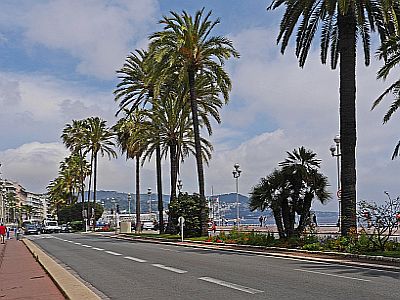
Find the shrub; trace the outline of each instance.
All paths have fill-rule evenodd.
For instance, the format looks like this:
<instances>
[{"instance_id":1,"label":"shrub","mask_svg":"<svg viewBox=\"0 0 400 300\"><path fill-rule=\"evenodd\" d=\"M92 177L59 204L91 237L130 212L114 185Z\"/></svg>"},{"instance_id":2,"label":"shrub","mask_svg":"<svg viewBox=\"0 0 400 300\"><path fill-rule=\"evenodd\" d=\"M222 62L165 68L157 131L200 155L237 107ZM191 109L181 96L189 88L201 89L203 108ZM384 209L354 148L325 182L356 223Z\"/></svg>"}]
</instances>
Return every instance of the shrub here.
<instances>
[{"instance_id":1,"label":"shrub","mask_svg":"<svg viewBox=\"0 0 400 300\"><path fill-rule=\"evenodd\" d=\"M306 244L302 247L302 249L312 251L320 251L324 249L319 242L314 242L316 243Z\"/></svg>"}]
</instances>

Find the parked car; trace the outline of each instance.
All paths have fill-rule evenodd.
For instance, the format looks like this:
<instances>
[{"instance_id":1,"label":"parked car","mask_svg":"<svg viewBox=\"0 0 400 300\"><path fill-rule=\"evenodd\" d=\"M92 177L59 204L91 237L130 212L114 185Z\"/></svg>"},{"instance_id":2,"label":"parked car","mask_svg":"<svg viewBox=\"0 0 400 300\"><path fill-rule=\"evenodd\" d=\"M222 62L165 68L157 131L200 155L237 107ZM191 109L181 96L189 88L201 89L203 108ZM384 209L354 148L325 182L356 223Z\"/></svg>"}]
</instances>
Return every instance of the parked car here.
<instances>
[{"instance_id":1,"label":"parked car","mask_svg":"<svg viewBox=\"0 0 400 300\"><path fill-rule=\"evenodd\" d=\"M70 225L68 224L64 224L60 225L60 232L67 233L71 232L72 229Z\"/></svg>"},{"instance_id":2,"label":"parked car","mask_svg":"<svg viewBox=\"0 0 400 300\"><path fill-rule=\"evenodd\" d=\"M155 225L153 221L144 221L142 224L142 230L155 230Z\"/></svg>"},{"instance_id":3,"label":"parked car","mask_svg":"<svg viewBox=\"0 0 400 300\"><path fill-rule=\"evenodd\" d=\"M36 225L32 224L25 224L24 234L26 235L33 234L39 234L40 232L40 230Z\"/></svg>"}]
</instances>

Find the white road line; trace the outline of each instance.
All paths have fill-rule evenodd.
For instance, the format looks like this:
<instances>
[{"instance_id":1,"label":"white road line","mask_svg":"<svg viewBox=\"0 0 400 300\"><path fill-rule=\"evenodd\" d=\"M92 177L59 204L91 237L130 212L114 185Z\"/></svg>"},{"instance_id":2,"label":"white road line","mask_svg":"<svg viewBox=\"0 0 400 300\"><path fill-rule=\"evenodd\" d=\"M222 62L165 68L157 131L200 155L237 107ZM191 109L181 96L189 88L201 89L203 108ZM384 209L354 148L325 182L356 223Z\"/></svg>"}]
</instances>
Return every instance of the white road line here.
<instances>
[{"instance_id":1,"label":"white road line","mask_svg":"<svg viewBox=\"0 0 400 300\"><path fill-rule=\"evenodd\" d=\"M78 242L74 242L74 244L79 245L80 245L82 244Z\"/></svg>"},{"instance_id":2,"label":"white road line","mask_svg":"<svg viewBox=\"0 0 400 300\"><path fill-rule=\"evenodd\" d=\"M251 288L236 284L228 282L213 278L209 277L201 277L197 279L199 279L205 281L223 286L241 291L252 294L261 293L265 292L263 291Z\"/></svg>"},{"instance_id":3,"label":"white road line","mask_svg":"<svg viewBox=\"0 0 400 300\"><path fill-rule=\"evenodd\" d=\"M133 257L127 256L123 258L138 262L143 263L148 261L141 259Z\"/></svg>"},{"instance_id":4,"label":"white road line","mask_svg":"<svg viewBox=\"0 0 400 300\"><path fill-rule=\"evenodd\" d=\"M361 281L370 282L371 280L364 279L352 277L344 276L342 275L332 274L321 272L314 271L301 269L295 269L293 270L298 271L312 273L322 275L337 277L342 278L356 280Z\"/></svg>"},{"instance_id":5,"label":"white road line","mask_svg":"<svg viewBox=\"0 0 400 300\"><path fill-rule=\"evenodd\" d=\"M105 250L102 248L92 247L92 249L100 251L101 251Z\"/></svg>"},{"instance_id":6,"label":"white road line","mask_svg":"<svg viewBox=\"0 0 400 300\"><path fill-rule=\"evenodd\" d=\"M113 255L118 256L123 255L121 254L116 252L110 251L105 251L105 252Z\"/></svg>"},{"instance_id":7,"label":"white road line","mask_svg":"<svg viewBox=\"0 0 400 300\"><path fill-rule=\"evenodd\" d=\"M176 268L165 266L161 264L153 264L151 265L162 269L163 269L177 273L182 274L182 273L186 273L188 271L178 269Z\"/></svg>"},{"instance_id":8,"label":"white road line","mask_svg":"<svg viewBox=\"0 0 400 300\"><path fill-rule=\"evenodd\" d=\"M92 248L92 246L88 245L81 244L83 245L80 246L88 248Z\"/></svg>"}]
</instances>

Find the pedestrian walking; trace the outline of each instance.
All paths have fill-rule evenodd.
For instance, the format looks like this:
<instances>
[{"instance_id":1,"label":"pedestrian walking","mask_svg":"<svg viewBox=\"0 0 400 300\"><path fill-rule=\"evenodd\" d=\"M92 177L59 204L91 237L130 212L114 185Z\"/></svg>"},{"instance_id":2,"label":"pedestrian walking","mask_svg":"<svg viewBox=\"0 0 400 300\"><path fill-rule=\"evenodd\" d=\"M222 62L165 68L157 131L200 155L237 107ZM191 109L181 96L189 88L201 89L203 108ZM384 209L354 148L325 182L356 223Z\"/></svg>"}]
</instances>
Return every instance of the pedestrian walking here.
<instances>
[{"instance_id":1,"label":"pedestrian walking","mask_svg":"<svg viewBox=\"0 0 400 300\"><path fill-rule=\"evenodd\" d=\"M263 222L264 220L264 226L267 227L267 217L265 214L264 218Z\"/></svg>"},{"instance_id":2,"label":"pedestrian walking","mask_svg":"<svg viewBox=\"0 0 400 300\"><path fill-rule=\"evenodd\" d=\"M5 237L7 230L6 226L2 225L4 224L2 222L0 226L0 231L1 243L4 244L5 242Z\"/></svg>"},{"instance_id":3,"label":"pedestrian walking","mask_svg":"<svg viewBox=\"0 0 400 300\"><path fill-rule=\"evenodd\" d=\"M6 230L6 239L9 240L10 238L10 230L9 226Z\"/></svg>"},{"instance_id":4,"label":"pedestrian walking","mask_svg":"<svg viewBox=\"0 0 400 300\"><path fill-rule=\"evenodd\" d=\"M260 226L261 228L263 224L263 217L262 214L259 218Z\"/></svg>"},{"instance_id":5,"label":"pedestrian walking","mask_svg":"<svg viewBox=\"0 0 400 300\"><path fill-rule=\"evenodd\" d=\"M317 224L317 219L315 214L313 214L313 224L314 222L315 226L319 226Z\"/></svg>"}]
</instances>

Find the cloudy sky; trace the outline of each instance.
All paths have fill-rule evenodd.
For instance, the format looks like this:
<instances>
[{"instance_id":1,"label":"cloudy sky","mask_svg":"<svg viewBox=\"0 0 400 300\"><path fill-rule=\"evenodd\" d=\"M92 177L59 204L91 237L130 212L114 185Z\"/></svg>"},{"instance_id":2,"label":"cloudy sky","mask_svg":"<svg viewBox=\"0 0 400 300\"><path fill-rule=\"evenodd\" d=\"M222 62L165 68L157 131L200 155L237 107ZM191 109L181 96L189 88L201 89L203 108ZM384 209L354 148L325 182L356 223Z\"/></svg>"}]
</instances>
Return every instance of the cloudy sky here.
<instances>
[{"instance_id":1,"label":"cloudy sky","mask_svg":"<svg viewBox=\"0 0 400 300\"><path fill-rule=\"evenodd\" d=\"M170 11L186 10L192 13L204 6L222 21L213 33L229 37L241 55L240 59L230 61L226 67L233 81L230 103L222 111L222 125L214 125L214 134L211 138L215 148L211 164L205 169L207 194L235 192L235 185L232 175L233 164L239 163L243 171L240 180L240 192L245 195L263 177L270 173L286 156L286 152L303 145L316 152L322 161L322 172L328 176L332 193L336 193L336 161L330 155L329 147L338 131L338 72L320 64L317 45L312 51L304 69L299 69L292 47L282 56L276 43L279 21L283 11L266 11L269 1L225 1L85 0L23 1L1 0L0 7L0 156L2 176L19 182L31 192L44 192L50 180L56 178L59 162L68 154L59 137L63 127L74 119L99 116L114 124L117 107L112 92L118 82L114 71L121 67L127 54L135 49L146 48L148 35L161 29L158 20ZM389 124L382 125L382 118L390 99L375 111L370 111L371 104L388 83L377 82L375 74L381 63L374 59L370 67L364 68L360 55L357 71L357 100L358 134L357 146L358 198L382 202L384 190L395 196L399 195L399 161L389 160L399 136L397 115ZM133 164L122 157L116 160L102 159L99 166L99 189L133 192ZM193 159L187 159L182 170L183 190L193 192L197 190L196 169ZM149 187L155 190L154 162L144 165L142 180L143 192ZM337 210L337 199L332 199L326 206L314 205L315 209L333 211ZM164 177L165 194L169 192L167 175ZM164 173L168 175L168 163L164 163Z\"/></svg>"}]
</instances>

